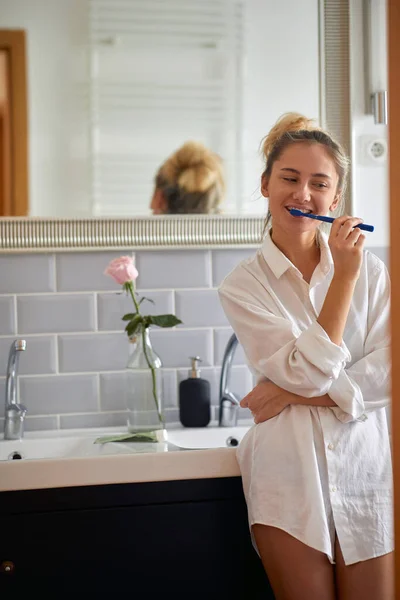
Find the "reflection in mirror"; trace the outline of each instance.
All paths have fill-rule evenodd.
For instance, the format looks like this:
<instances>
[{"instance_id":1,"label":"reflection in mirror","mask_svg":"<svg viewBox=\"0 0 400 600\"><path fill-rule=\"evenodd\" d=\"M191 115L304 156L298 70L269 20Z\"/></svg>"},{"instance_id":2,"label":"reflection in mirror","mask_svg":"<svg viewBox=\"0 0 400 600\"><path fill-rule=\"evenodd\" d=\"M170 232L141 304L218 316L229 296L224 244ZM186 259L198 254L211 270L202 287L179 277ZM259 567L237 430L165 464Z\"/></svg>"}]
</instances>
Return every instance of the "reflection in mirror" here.
<instances>
[{"instance_id":1,"label":"reflection in mirror","mask_svg":"<svg viewBox=\"0 0 400 600\"><path fill-rule=\"evenodd\" d=\"M225 188L225 179L222 161L220 157L198 142L189 141L170 156L159 169L155 178L155 187L150 207L155 215L166 214L218 214L221 209L221 204L224 198Z\"/></svg>"},{"instance_id":2,"label":"reflection in mirror","mask_svg":"<svg viewBox=\"0 0 400 600\"><path fill-rule=\"evenodd\" d=\"M0 28L25 30L27 38L30 186L29 215L43 217L146 216L151 214L150 205L153 194L155 174L164 160L189 140L199 141L222 158L225 173L226 195L221 211L225 214L265 214L265 202L258 190L262 165L259 150L260 140L281 113L294 110L320 120L320 74L319 44L320 12L316 0L286 0L277 4L274 0L153 0L34 0L0 0Z\"/></svg>"}]
</instances>

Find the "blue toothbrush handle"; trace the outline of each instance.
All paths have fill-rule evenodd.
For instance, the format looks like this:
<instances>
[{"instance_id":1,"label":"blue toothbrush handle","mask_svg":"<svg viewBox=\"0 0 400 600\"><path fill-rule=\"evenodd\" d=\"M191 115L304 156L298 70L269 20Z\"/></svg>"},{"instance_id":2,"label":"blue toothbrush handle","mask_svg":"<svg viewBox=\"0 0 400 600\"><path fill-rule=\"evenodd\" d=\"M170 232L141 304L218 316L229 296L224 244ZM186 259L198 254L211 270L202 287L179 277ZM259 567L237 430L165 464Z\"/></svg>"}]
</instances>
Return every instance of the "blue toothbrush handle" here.
<instances>
[{"instance_id":1,"label":"blue toothbrush handle","mask_svg":"<svg viewBox=\"0 0 400 600\"><path fill-rule=\"evenodd\" d=\"M317 215L310 213L303 213L299 210L295 209L291 209L290 212L292 215L297 216L306 217L314 219L325 222L332 223L335 219L327 216ZM355 226L368 232L374 232L374 226L362 223Z\"/></svg>"}]
</instances>

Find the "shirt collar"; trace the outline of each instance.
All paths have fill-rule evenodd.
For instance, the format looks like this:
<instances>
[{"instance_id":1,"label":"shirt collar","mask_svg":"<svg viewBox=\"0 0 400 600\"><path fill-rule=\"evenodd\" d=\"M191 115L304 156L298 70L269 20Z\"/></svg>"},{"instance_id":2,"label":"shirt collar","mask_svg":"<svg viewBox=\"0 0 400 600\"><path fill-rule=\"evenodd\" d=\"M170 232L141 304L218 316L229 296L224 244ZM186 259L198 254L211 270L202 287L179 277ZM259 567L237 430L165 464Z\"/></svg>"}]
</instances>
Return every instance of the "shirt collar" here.
<instances>
[{"instance_id":1,"label":"shirt collar","mask_svg":"<svg viewBox=\"0 0 400 600\"><path fill-rule=\"evenodd\" d=\"M261 250L264 258L278 280L288 269L297 269L293 264L279 249L272 240L270 233L271 233L271 229L269 229L263 242ZM328 242L327 234L319 230L317 234L319 237L320 253L321 251L320 262L320 267L324 275L328 274L333 265L333 261Z\"/></svg>"}]
</instances>

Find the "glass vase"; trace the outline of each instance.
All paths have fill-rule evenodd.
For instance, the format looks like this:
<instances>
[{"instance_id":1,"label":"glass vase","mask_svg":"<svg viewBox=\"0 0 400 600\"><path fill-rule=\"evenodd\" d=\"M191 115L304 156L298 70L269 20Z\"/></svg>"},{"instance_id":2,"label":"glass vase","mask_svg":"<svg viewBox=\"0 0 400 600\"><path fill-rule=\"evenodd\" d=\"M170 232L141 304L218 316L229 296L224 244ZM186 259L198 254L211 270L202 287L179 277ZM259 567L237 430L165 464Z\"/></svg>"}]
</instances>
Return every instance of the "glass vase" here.
<instances>
[{"instance_id":1,"label":"glass vase","mask_svg":"<svg viewBox=\"0 0 400 600\"><path fill-rule=\"evenodd\" d=\"M130 338L130 354L126 368L126 403L128 414L127 421L128 431L134 433L164 429L164 418L162 412L162 406L161 391L162 387L161 374L162 361L152 347L149 330L145 328Z\"/></svg>"}]
</instances>

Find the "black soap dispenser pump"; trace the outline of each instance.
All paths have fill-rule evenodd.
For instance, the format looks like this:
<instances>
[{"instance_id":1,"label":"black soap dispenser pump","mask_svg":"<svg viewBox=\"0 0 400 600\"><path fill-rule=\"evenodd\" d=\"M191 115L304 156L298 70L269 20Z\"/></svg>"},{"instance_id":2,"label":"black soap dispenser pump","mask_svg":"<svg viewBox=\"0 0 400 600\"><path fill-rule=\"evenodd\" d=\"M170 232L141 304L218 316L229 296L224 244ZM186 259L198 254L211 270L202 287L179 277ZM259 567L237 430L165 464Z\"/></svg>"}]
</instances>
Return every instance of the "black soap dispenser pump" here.
<instances>
[{"instance_id":1,"label":"black soap dispenser pump","mask_svg":"<svg viewBox=\"0 0 400 600\"><path fill-rule=\"evenodd\" d=\"M210 410L211 400L210 385L209 381L200 377L200 371L197 364L202 361L199 356L189 357L192 362L192 366L189 372L189 378L180 382L179 389L179 408L180 420L183 426L188 427L204 427L208 425L210 421Z\"/></svg>"}]
</instances>

